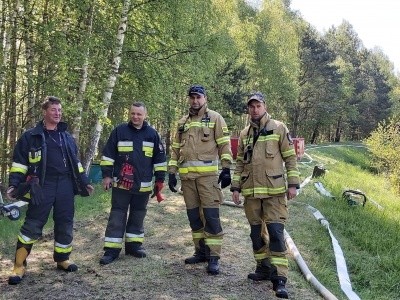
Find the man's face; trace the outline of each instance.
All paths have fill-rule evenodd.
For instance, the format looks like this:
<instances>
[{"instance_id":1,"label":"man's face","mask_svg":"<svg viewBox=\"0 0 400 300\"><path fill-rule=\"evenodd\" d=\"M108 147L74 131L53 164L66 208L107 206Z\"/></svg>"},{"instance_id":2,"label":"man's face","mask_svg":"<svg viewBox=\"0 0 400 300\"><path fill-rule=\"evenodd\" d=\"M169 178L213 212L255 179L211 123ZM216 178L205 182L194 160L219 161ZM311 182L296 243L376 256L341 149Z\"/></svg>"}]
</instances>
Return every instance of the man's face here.
<instances>
[{"instance_id":1,"label":"man's face","mask_svg":"<svg viewBox=\"0 0 400 300\"><path fill-rule=\"evenodd\" d=\"M130 113L130 119L135 128L141 128L145 119L147 115L146 109L143 107L141 107L131 106Z\"/></svg>"},{"instance_id":2,"label":"man's face","mask_svg":"<svg viewBox=\"0 0 400 300\"><path fill-rule=\"evenodd\" d=\"M189 103L191 108L195 109L199 109L205 104L207 100L205 96L202 94L194 94L194 93L189 95Z\"/></svg>"},{"instance_id":3,"label":"man's face","mask_svg":"<svg viewBox=\"0 0 400 300\"><path fill-rule=\"evenodd\" d=\"M50 104L48 108L45 110L43 110L43 117L46 124L51 125L57 125L61 120L62 113L62 109L61 104Z\"/></svg>"},{"instance_id":4,"label":"man's face","mask_svg":"<svg viewBox=\"0 0 400 300\"><path fill-rule=\"evenodd\" d=\"M252 120L259 120L266 112L266 110L265 103L257 101L258 100L252 100L248 105L248 110Z\"/></svg>"}]
</instances>

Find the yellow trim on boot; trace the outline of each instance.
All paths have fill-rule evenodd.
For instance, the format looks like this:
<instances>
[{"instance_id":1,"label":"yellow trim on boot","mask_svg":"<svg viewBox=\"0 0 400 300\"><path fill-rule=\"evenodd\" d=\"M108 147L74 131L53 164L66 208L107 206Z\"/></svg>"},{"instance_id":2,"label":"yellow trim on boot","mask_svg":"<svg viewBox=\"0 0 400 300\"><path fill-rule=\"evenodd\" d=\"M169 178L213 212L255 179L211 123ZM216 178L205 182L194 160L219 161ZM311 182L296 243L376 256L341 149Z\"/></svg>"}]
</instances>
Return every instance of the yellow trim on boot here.
<instances>
[{"instance_id":1,"label":"yellow trim on boot","mask_svg":"<svg viewBox=\"0 0 400 300\"><path fill-rule=\"evenodd\" d=\"M58 262L57 263L57 268L61 270L63 270L67 272L74 272L78 270L78 268L76 264L73 261L69 260L64 260L66 261Z\"/></svg>"}]
</instances>

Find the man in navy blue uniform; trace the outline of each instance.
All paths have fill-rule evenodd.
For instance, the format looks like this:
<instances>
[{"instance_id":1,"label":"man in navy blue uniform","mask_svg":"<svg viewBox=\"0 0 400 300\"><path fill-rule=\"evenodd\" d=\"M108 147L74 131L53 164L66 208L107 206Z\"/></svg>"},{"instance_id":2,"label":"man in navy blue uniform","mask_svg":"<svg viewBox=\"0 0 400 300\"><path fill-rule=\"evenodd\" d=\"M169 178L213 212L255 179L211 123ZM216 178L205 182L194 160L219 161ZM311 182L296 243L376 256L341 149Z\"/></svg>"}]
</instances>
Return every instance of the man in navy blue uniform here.
<instances>
[{"instance_id":1,"label":"man in navy blue uniform","mask_svg":"<svg viewBox=\"0 0 400 300\"><path fill-rule=\"evenodd\" d=\"M25 220L18 237L14 268L9 280L9 284L19 284L25 274L26 259L31 251L33 244L41 237L43 228L53 207L54 233L54 252L53 257L59 269L70 272L78 271L77 265L69 259L72 248L74 208L74 195L79 194L87 197L93 190L78 158L78 150L74 139L66 130L68 124L61 122L62 108L60 99L49 95L42 104L43 118L35 127L25 131L19 139L14 149L13 160L9 176L9 185L6 196L10 199L20 198L29 202Z\"/></svg>"},{"instance_id":2,"label":"man in navy blue uniform","mask_svg":"<svg viewBox=\"0 0 400 300\"><path fill-rule=\"evenodd\" d=\"M150 193L157 196L158 201L162 200L160 193L164 186L164 179L167 168L165 151L158 132L145 121L147 110L144 104L136 101L130 108L130 121L119 125L113 130L102 152L101 166L103 179L102 183L105 190L112 188L112 206L105 234L104 247L104 254L100 261L101 265L109 264L118 258L124 243L125 245L125 254L140 258L147 257L142 245L144 238L144 228L143 224L147 209ZM153 177L156 178L153 184Z\"/></svg>"}]
</instances>

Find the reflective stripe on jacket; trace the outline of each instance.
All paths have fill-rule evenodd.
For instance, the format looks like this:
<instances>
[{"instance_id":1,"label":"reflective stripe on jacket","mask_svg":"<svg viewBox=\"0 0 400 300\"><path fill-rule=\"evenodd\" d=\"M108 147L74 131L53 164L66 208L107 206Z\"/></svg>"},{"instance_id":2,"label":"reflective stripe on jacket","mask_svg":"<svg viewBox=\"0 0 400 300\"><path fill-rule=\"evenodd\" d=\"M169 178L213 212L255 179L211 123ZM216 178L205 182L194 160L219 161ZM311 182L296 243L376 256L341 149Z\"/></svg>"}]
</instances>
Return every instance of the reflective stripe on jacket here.
<instances>
[{"instance_id":1,"label":"reflective stripe on jacket","mask_svg":"<svg viewBox=\"0 0 400 300\"><path fill-rule=\"evenodd\" d=\"M297 159L291 138L288 129L284 123L271 119L267 113L260 121L259 126L252 122L240 133L236 165L232 181L232 188L240 188L243 196L248 197L253 197L264 198L286 193L287 185L299 187L299 172L297 166Z\"/></svg>"},{"instance_id":2,"label":"reflective stripe on jacket","mask_svg":"<svg viewBox=\"0 0 400 300\"><path fill-rule=\"evenodd\" d=\"M47 156L47 147L44 132L43 122L39 121L35 127L24 132L18 140L14 149L12 165L10 169L9 180L9 185L17 187L20 183L25 182L28 175L34 175L39 177L40 185L43 186L45 176ZM63 122L58 122L57 128L66 147L66 157L72 169L72 173L74 186L74 193L77 194L81 191L86 190L86 186L89 182L88 178L82 166L78 157L78 149L74 139L67 131L67 124Z\"/></svg>"},{"instance_id":3,"label":"reflective stripe on jacket","mask_svg":"<svg viewBox=\"0 0 400 300\"><path fill-rule=\"evenodd\" d=\"M212 110L208 109L206 103L195 116L187 115L180 119L178 123L178 129L175 135L172 145L171 157L168 166L169 173L175 173L179 172L181 179L190 178L196 178L200 176L214 175L218 174L218 163L220 159L223 168L229 168L232 162L232 156L230 144L230 134L223 118L220 114Z\"/></svg>"},{"instance_id":4,"label":"reflective stripe on jacket","mask_svg":"<svg viewBox=\"0 0 400 300\"><path fill-rule=\"evenodd\" d=\"M103 177L111 177L118 181L123 163L127 163L133 166L133 179L134 183L131 192L141 192L150 193L152 190L152 180L154 175L157 180L164 181L165 175L167 168L166 157L164 147L161 142L160 137L157 131L145 122L140 129L135 128L130 122L118 125L112 132L102 152L101 167Z\"/></svg>"}]
</instances>

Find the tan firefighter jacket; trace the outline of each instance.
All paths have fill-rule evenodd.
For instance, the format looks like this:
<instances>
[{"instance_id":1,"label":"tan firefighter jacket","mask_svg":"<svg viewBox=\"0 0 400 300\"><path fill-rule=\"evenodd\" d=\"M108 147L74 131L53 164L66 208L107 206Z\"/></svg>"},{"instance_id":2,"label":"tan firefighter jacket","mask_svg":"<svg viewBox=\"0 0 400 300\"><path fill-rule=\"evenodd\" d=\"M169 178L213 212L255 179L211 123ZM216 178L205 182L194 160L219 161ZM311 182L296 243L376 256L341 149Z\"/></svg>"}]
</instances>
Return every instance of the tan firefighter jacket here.
<instances>
[{"instance_id":1,"label":"tan firefighter jacket","mask_svg":"<svg viewBox=\"0 0 400 300\"><path fill-rule=\"evenodd\" d=\"M178 129L173 140L170 160L168 166L168 173L179 173L180 179L193 179L201 176L214 175L218 174L218 164L220 159L223 168L229 168L232 162L232 156L230 144L230 135L226 124L222 116L218 113L207 108L207 103L199 111L197 115L186 115L178 121Z\"/></svg>"},{"instance_id":2,"label":"tan firefighter jacket","mask_svg":"<svg viewBox=\"0 0 400 300\"><path fill-rule=\"evenodd\" d=\"M236 166L233 177L231 189L240 191L244 197L248 197L265 198L285 193L288 185L289 187L294 186L299 188L299 172L297 166L297 159L291 138L288 130L284 123L270 118L270 115L265 114L260 121L260 126L250 121L250 125L241 131L239 139Z\"/></svg>"}]
</instances>

